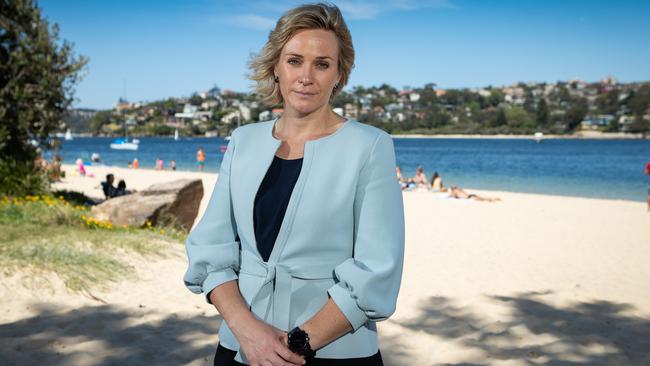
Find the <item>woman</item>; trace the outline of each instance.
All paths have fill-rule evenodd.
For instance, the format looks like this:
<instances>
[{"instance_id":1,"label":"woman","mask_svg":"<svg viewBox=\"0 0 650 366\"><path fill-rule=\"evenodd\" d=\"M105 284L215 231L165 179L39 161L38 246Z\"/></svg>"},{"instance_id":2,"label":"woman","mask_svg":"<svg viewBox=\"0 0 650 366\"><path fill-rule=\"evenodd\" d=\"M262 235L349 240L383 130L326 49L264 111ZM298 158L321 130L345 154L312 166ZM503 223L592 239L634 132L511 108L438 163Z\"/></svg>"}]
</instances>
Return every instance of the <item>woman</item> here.
<instances>
[{"instance_id":1,"label":"woman","mask_svg":"<svg viewBox=\"0 0 650 366\"><path fill-rule=\"evenodd\" d=\"M431 179L431 188L433 192L446 192L449 190L445 187L444 187L442 179L438 172L434 172Z\"/></svg>"},{"instance_id":2,"label":"woman","mask_svg":"<svg viewBox=\"0 0 650 366\"><path fill-rule=\"evenodd\" d=\"M456 186L452 186L449 195L451 198L460 199L471 199L477 201L495 202L501 200L500 198L496 198L490 197L480 196L476 194L469 194L463 189Z\"/></svg>"},{"instance_id":3,"label":"woman","mask_svg":"<svg viewBox=\"0 0 650 366\"><path fill-rule=\"evenodd\" d=\"M423 167L419 166L418 166L416 170L416 174L414 178L413 177L413 182L416 183L418 188L429 188L429 183L424 172L424 171Z\"/></svg>"},{"instance_id":4,"label":"woman","mask_svg":"<svg viewBox=\"0 0 650 366\"><path fill-rule=\"evenodd\" d=\"M382 365L375 322L386 319L394 312L401 279L404 248L404 215L401 189L395 178L395 159L392 139L387 133L371 126L343 118L332 112L331 101L347 82L354 60L351 36L338 8L330 5L302 5L284 14L278 21L262 51L251 61L252 77L257 83L257 91L271 104L283 104L284 112L279 119L239 127L232 133L212 196L205 213L186 241L190 267L184 277L185 285L195 293L205 293L207 301L215 306L222 316L215 365L338 365Z\"/></svg>"}]
</instances>

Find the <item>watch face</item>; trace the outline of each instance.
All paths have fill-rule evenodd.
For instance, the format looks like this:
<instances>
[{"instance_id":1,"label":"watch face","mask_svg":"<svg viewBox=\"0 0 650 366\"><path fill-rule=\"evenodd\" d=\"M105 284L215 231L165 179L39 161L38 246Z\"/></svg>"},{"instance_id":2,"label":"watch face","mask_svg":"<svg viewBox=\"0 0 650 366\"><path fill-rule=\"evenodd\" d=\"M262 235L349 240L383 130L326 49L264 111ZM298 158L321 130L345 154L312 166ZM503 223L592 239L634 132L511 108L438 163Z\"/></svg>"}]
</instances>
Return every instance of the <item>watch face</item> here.
<instances>
[{"instance_id":1,"label":"watch face","mask_svg":"<svg viewBox=\"0 0 650 366\"><path fill-rule=\"evenodd\" d=\"M301 330L293 330L288 336L289 345L292 346L302 348L306 342L307 340L307 333Z\"/></svg>"}]
</instances>

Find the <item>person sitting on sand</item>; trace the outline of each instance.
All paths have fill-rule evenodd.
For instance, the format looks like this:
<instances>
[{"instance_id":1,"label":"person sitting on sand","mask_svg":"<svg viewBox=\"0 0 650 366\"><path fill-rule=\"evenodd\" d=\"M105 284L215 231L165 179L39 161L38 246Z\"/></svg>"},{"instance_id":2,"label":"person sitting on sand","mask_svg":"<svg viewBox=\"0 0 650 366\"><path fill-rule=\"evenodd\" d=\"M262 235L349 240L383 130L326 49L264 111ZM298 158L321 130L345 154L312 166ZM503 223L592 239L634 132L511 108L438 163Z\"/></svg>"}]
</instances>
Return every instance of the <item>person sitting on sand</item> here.
<instances>
[{"instance_id":1,"label":"person sitting on sand","mask_svg":"<svg viewBox=\"0 0 650 366\"><path fill-rule=\"evenodd\" d=\"M118 184L117 188L115 192L115 196L121 196L125 195L130 194L133 192L131 191L126 189L126 184L124 180L120 180L118 183Z\"/></svg>"},{"instance_id":2,"label":"person sitting on sand","mask_svg":"<svg viewBox=\"0 0 650 366\"><path fill-rule=\"evenodd\" d=\"M101 183L103 193L104 193L106 199L109 199L116 196L117 195L117 191L115 187L113 185L114 179L114 175L112 174L107 174L106 179L106 181Z\"/></svg>"},{"instance_id":3,"label":"person sitting on sand","mask_svg":"<svg viewBox=\"0 0 650 366\"><path fill-rule=\"evenodd\" d=\"M415 183L414 183L412 178L404 178L402 172L401 168L398 165L396 168L396 174L397 178L402 190L404 190L415 187Z\"/></svg>"},{"instance_id":4,"label":"person sitting on sand","mask_svg":"<svg viewBox=\"0 0 650 366\"><path fill-rule=\"evenodd\" d=\"M53 157L52 162L50 166L50 176L52 180L56 182L60 182L62 177L65 177L65 171L62 171L61 166L61 156L57 154Z\"/></svg>"},{"instance_id":5,"label":"person sitting on sand","mask_svg":"<svg viewBox=\"0 0 650 366\"><path fill-rule=\"evenodd\" d=\"M446 192L449 190L445 187L444 187L442 179L438 172L434 172L431 179L431 188L433 192Z\"/></svg>"},{"instance_id":6,"label":"person sitting on sand","mask_svg":"<svg viewBox=\"0 0 650 366\"><path fill-rule=\"evenodd\" d=\"M429 183L424 172L424 170L422 166L418 166L416 170L416 174L415 177L413 177L412 181L416 184L418 188L429 188Z\"/></svg>"},{"instance_id":7,"label":"person sitting on sand","mask_svg":"<svg viewBox=\"0 0 650 366\"><path fill-rule=\"evenodd\" d=\"M457 187L458 186L453 186L450 191L450 197L458 199L471 199L477 201L482 201L491 202L500 201L500 198L484 197L480 196L476 194L469 194L461 188Z\"/></svg>"}]
</instances>

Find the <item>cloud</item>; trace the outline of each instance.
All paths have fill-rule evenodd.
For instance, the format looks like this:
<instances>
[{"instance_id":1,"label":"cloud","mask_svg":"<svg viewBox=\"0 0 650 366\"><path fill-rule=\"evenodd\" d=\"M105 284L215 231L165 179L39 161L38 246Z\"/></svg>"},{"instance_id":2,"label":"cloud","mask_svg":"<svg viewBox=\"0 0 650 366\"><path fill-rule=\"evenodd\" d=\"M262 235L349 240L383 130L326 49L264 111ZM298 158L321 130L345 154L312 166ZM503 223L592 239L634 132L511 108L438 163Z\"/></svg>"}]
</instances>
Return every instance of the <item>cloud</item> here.
<instances>
[{"instance_id":1,"label":"cloud","mask_svg":"<svg viewBox=\"0 0 650 366\"><path fill-rule=\"evenodd\" d=\"M376 17L380 14L395 11L410 11L427 8L436 8L453 9L458 8L449 0L422 0L418 1L408 0L378 1L371 2L348 0L350 1L337 1L336 4L341 10L346 18L351 19L372 19Z\"/></svg>"},{"instance_id":2,"label":"cloud","mask_svg":"<svg viewBox=\"0 0 650 366\"><path fill-rule=\"evenodd\" d=\"M272 18L262 16L253 14L242 14L238 15L234 15L226 17L222 17L216 18L217 22L231 25L239 27L244 28L259 30L270 30L275 26L276 20Z\"/></svg>"},{"instance_id":3,"label":"cloud","mask_svg":"<svg viewBox=\"0 0 650 366\"><path fill-rule=\"evenodd\" d=\"M455 9L458 7L449 0L380 0L374 1L360 0L339 0L341 1L331 1L340 8L346 19L353 20L371 20L382 14L400 11L415 11L421 9L431 8L448 9ZM273 28L278 17L285 11L305 2L296 0L282 0L270 2L265 0L246 2L245 8L238 6L230 9L236 11L240 9L249 12L256 12L260 11L270 16L263 16L249 13L217 18L220 23L225 23L239 27L260 30L268 30Z\"/></svg>"}]
</instances>

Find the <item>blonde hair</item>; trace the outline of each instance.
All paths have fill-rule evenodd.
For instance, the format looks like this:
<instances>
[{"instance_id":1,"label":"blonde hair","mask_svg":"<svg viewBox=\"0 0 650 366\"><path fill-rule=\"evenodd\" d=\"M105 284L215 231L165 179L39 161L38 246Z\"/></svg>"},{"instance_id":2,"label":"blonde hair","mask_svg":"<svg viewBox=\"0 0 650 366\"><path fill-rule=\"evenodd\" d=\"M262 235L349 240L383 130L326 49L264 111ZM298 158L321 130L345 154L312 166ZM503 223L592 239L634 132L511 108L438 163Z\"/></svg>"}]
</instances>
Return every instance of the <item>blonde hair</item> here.
<instances>
[{"instance_id":1,"label":"blonde hair","mask_svg":"<svg viewBox=\"0 0 650 366\"><path fill-rule=\"evenodd\" d=\"M319 3L302 5L288 11L278 20L274 29L270 32L267 42L259 53L252 56L249 66L252 72L248 77L256 82L256 92L263 96L263 101L271 105L282 104L283 100L279 85L275 80L274 69L279 59L281 51L285 45L298 31L308 29L321 29L331 31L335 34L339 44L338 61L338 69L340 76L340 80L330 96L330 102L334 97L347 83L354 64L354 49L350 32L338 7L331 4Z\"/></svg>"}]
</instances>

